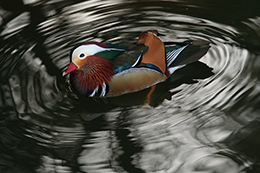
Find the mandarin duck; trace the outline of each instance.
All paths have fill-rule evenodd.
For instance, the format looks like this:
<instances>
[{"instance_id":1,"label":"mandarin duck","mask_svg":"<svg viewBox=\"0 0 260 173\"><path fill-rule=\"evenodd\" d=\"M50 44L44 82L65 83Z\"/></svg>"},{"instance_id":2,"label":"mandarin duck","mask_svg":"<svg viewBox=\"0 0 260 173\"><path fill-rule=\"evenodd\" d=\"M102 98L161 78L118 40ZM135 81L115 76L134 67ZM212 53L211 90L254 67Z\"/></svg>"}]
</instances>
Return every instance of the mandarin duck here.
<instances>
[{"instance_id":1,"label":"mandarin duck","mask_svg":"<svg viewBox=\"0 0 260 173\"><path fill-rule=\"evenodd\" d=\"M187 64L197 61L204 55L205 55L209 48L209 43L205 41L193 40L195 41L190 40L182 42L163 42L158 36L158 32L155 30L149 30L141 33L136 43L122 44L121 45L108 43L104 43L92 41L81 44L73 48L70 53L70 63L66 70L63 72L63 76L70 73L70 81L72 89L75 93L81 96L93 97L96 96L115 96L123 94L135 92L153 86L158 83L165 81L172 73L178 69L183 67Z\"/></svg>"}]
</instances>

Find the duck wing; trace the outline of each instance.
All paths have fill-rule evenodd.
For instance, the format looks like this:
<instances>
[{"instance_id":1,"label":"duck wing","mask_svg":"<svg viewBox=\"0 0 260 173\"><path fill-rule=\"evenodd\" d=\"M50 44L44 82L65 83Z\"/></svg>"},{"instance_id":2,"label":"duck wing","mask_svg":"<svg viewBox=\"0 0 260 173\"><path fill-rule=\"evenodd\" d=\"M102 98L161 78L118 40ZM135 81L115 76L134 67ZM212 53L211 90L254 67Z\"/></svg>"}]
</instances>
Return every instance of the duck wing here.
<instances>
[{"instance_id":1,"label":"duck wing","mask_svg":"<svg viewBox=\"0 0 260 173\"><path fill-rule=\"evenodd\" d=\"M106 43L109 47L110 48L106 50L98 53L95 55L99 55L111 61L113 65L114 70L114 74L116 74L130 68L137 66L141 61L143 54L147 53L148 47L143 44L130 43L124 44L114 44Z\"/></svg>"}]
</instances>

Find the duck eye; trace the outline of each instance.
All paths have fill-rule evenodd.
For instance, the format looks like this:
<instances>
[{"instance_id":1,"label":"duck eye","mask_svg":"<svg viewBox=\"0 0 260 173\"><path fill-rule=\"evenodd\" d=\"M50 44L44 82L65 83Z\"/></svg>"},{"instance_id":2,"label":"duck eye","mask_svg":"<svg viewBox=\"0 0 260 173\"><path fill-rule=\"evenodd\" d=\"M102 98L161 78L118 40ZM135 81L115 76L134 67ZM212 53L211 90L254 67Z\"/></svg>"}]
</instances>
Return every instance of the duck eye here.
<instances>
[{"instance_id":1,"label":"duck eye","mask_svg":"<svg viewBox=\"0 0 260 173\"><path fill-rule=\"evenodd\" d=\"M84 59L86 56L86 54L82 53L80 53L78 57L80 59Z\"/></svg>"}]
</instances>

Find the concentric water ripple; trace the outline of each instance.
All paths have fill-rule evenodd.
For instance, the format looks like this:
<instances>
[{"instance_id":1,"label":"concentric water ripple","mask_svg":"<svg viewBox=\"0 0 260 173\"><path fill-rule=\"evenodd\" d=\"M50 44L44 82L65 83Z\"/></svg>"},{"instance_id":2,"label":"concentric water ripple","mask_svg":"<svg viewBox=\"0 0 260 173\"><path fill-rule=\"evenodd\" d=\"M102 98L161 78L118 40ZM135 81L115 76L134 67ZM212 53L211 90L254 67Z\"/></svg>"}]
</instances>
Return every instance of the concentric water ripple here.
<instances>
[{"instance_id":1,"label":"concentric water ripple","mask_svg":"<svg viewBox=\"0 0 260 173\"><path fill-rule=\"evenodd\" d=\"M0 51L1 55L0 64L0 129L1 172L200 172L259 172L259 118L260 92L259 77L260 15L256 7L258 2L230 4L226 2L224 7L219 3L179 1L65 1L27 2L27 6L16 11L4 6L0 10ZM165 83L158 85L158 92L162 94L150 106L146 105L139 99L146 91L122 97L104 99L87 99L83 101L78 99L70 89L68 79L61 76L62 72L69 63L69 50L79 43L92 40L118 43L128 41L134 42L142 30L157 29L164 41L181 41L189 39L199 39L211 42L210 51L201 59L201 63L192 65L176 73ZM248 14L240 13L247 7L252 7ZM214 75L210 73L212 67Z\"/></svg>"}]
</instances>

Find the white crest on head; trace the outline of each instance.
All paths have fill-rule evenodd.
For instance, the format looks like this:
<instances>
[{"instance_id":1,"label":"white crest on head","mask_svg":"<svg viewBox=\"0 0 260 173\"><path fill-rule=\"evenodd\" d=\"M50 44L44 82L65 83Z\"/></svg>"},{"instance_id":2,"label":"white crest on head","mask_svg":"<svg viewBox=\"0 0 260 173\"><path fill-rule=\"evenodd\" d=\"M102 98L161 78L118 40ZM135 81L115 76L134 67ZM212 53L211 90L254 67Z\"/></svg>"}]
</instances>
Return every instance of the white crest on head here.
<instances>
[{"instance_id":1,"label":"white crest on head","mask_svg":"<svg viewBox=\"0 0 260 173\"><path fill-rule=\"evenodd\" d=\"M106 50L107 49L94 44L89 44L87 45L82 45L75 49L72 54L72 57L76 57L75 56L80 59L83 59L87 57L88 56L93 55L99 52Z\"/></svg>"}]
</instances>

